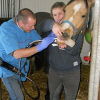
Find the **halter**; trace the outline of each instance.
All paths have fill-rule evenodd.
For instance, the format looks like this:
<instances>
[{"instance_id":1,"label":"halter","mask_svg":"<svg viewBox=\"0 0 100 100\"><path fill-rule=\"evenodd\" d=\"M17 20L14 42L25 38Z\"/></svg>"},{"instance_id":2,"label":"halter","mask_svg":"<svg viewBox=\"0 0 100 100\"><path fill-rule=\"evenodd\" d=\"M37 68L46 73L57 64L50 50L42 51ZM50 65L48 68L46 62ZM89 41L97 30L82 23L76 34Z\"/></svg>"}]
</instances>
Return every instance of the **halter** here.
<instances>
[{"instance_id":1,"label":"halter","mask_svg":"<svg viewBox=\"0 0 100 100\"><path fill-rule=\"evenodd\" d=\"M76 29L74 25L69 21L67 20L65 20L60 24L67 23L73 28L74 35L77 35L75 33L79 32L83 32L81 31L86 27L84 26L88 25L89 19L89 14L91 13L88 13L88 18L82 28L78 29Z\"/></svg>"}]
</instances>

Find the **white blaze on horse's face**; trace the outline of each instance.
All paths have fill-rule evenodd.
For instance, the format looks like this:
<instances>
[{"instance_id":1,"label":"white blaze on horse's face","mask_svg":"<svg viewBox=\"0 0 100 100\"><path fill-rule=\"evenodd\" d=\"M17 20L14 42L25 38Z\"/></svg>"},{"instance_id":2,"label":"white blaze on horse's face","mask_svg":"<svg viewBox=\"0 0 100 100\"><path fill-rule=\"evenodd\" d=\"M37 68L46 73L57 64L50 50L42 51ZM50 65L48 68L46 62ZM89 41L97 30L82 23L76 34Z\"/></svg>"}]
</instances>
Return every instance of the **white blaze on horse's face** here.
<instances>
[{"instance_id":1,"label":"white blaze on horse's face","mask_svg":"<svg viewBox=\"0 0 100 100\"><path fill-rule=\"evenodd\" d=\"M77 13L82 6L82 4L76 4L74 7L74 15Z\"/></svg>"},{"instance_id":2,"label":"white blaze on horse's face","mask_svg":"<svg viewBox=\"0 0 100 100\"><path fill-rule=\"evenodd\" d=\"M74 15L77 13L82 6L82 4L77 4L73 7L74 9L74 13L73 14L69 19L70 22L74 21L73 20ZM67 27L68 29L70 25L67 23L65 23L63 27L63 29L64 31Z\"/></svg>"}]
</instances>

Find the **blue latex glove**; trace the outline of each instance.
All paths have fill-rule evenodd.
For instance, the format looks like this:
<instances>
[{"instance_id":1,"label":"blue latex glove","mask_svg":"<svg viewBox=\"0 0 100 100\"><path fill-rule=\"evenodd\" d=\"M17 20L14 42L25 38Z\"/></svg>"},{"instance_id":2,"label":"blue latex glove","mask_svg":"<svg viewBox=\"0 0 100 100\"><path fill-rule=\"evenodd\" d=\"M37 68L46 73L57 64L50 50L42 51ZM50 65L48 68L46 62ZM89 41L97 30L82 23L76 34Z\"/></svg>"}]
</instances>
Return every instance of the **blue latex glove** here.
<instances>
[{"instance_id":1,"label":"blue latex glove","mask_svg":"<svg viewBox=\"0 0 100 100\"><path fill-rule=\"evenodd\" d=\"M54 33L51 32L49 36L48 34L48 37L44 38L41 43L36 46L38 51L39 52L47 48L49 45L50 44L53 42L55 37L56 37Z\"/></svg>"},{"instance_id":2,"label":"blue latex glove","mask_svg":"<svg viewBox=\"0 0 100 100\"><path fill-rule=\"evenodd\" d=\"M56 35L52 32L47 36L50 36L56 38Z\"/></svg>"}]
</instances>

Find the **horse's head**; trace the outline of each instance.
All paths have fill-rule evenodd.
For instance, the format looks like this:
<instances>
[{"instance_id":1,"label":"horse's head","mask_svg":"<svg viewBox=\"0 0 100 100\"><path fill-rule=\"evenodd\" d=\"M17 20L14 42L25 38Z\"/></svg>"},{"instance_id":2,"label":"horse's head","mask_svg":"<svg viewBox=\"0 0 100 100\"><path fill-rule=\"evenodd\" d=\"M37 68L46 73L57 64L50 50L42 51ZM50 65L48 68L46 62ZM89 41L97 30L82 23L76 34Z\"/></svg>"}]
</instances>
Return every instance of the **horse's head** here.
<instances>
[{"instance_id":1,"label":"horse's head","mask_svg":"<svg viewBox=\"0 0 100 100\"><path fill-rule=\"evenodd\" d=\"M83 31L86 27L88 23L89 19L89 14L91 6L94 2L95 1L91 2L93 1L81 0L76 0L70 3L64 8L65 10L65 16L64 17L61 25L64 31L64 33L67 35L63 35L68 39L70 38L71 39L74 35L78 34Z\"/></svg>"}]
</instances>

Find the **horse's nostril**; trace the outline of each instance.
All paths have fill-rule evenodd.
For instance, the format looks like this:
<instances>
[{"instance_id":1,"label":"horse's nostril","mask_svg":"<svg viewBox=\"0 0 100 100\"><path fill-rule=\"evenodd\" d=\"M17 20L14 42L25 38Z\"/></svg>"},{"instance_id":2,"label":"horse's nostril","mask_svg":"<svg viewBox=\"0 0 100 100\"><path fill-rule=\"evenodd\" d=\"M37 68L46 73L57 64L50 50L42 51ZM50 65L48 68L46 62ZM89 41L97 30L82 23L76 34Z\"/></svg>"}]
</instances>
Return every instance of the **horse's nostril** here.
<instances>
[{"instance_id":1,"label":"horse's nostril","mask_svg":"<svg viewBox=\"0 0 100 100\"><path fill-rule=\"evenodd\" d=\"M63 33L62 36L64 38L68 38L69 36L69 34L67 33Z\"/></svg>"}]
</instances>

